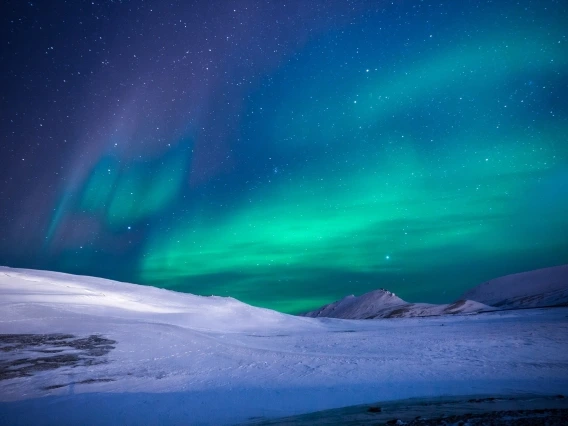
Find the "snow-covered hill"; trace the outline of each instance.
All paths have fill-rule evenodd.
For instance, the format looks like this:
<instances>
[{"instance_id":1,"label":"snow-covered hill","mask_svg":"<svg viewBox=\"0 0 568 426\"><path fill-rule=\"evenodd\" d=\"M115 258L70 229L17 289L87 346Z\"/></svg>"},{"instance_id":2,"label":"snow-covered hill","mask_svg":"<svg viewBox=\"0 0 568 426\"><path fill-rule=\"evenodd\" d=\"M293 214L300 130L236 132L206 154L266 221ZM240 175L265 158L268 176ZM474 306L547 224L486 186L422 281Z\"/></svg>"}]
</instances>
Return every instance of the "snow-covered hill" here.
<instances>
[{"instance_id":1,"label":"snow-covered hill","mask_svg":"<svg viewBox=\"0 0 568 426\"><path fill-rule=\"evenodd\" d=\"M501 308L528 308L554 306L568 306L568 265L547 268L521 273L509 275L488 281L464 293L463 298L474 300L481 303Z\"/></svg>"},{"instance_id":2,"label":"snow-covered hill","mask_svg":"<svg viewBox=\"0 0 568 426\"><path fill-rule=\"evenodd\" d=\"M469 300L460 300L451 304L446 304L408 303L387 290L381 289L369 292L357 297L353 295L348 296L340 300L304 314L304 316L313 318L324 317L347 319L403 318L455 314L463 314L492 311L496 309L483 304Z\"/></svg>"},{"instance_id":3,"label":"snow-covered hill","mask_svg":"<svg viewBox=\"0 0 568 426\"><path fill-rule=\"evenodd\" d=\"M230 298L202 297L126 283L47 272L0 268L0 424L18 425L199 424L223 425L248 421L252 418L273 418L353 405L408 398L454 395L522 393L559 394L568 389L568 308L494 312L472 316L447 316L376 321L363 321L297 317L253 307Z\"/></svg>"},{"instance_id":4,"label":"snow-covered hill","mask_svg":"<svg viewBox=\"0 0 568 426\"><path fill-rule=\"evenodd\" d=\"M548 307L553 306L568 306L568 265L559 266L501 277L484 283L466 292L456 303L439 305L422 303L408 303L387 290L381 289L366 293L358 297L351 295L313 311L303 314L307 317L325 317L347 319L365 319L432 316L454 314L466 314L491 311L497 309Z\"/></svg>"},{"instance_id":5,"label":"snow-covered hill","mask_svg":"<svg viewBox=\"0 0 568 426\"><path fill-rule=\"evenodd\" d=\"M132 319L143 319L158 323L180 326L191 326L192 329L205 331L221 329L225 332L242 332L252 329L256 330L261 323L265 329L299 326L306 324L306 320L267 309L253 307L230 297L211 296L207 297L93 277L77 276L61 273L0 267L0 306L14 303L12 315L17 312L23 317L29 317L32 310L42 310L48 307L74 314Z\"/></svg>"}]
</instances>

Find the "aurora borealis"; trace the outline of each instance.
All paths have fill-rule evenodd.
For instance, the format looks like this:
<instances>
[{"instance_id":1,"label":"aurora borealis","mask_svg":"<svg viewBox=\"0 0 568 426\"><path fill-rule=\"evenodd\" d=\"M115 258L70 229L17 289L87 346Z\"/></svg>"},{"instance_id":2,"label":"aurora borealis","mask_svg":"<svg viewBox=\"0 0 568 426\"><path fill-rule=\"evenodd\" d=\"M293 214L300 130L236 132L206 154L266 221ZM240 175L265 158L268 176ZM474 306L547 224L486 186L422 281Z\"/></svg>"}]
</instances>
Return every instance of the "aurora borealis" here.
<instances>
[{"instance_id":1,"label":"aurora borealis","mask_svg":"<svg viewBox=\"0 0 568 426\"><path fill-rule=\"evenodd\" d=\"M493 1L436 3L424 1L259 1L123 2L53 2L58 6L8 1L3 18L0 201L0 264L94 275L206 295L232 296L248 303L292 313L308 310L350 294L383 287L410 301L448 302L476 284L497 276L568 262L568 40L568 7L564 1Z\"/></svg>"}]
</instances>

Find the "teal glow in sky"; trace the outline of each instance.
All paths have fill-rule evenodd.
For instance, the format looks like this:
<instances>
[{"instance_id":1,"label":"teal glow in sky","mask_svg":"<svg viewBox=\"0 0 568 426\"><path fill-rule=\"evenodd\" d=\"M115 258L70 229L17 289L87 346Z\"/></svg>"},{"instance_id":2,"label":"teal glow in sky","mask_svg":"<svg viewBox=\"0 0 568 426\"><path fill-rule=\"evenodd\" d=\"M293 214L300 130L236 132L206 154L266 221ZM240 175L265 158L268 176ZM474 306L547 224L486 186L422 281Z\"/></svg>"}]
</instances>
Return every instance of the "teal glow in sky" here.
<instances>
[{"instance_id":1,"label":"teal glow in sky","mask_svg":"<svg viewBox=\"0 0 568 426\"><path fill-rule=\"evenodd\" d=\"M568 262L568 40L564 23L568 21L568 10L563 2L479 2L447 5L422 2L313 2L308 6L294 1L286 6L250 1L229 7L166 10L157 2L151 14L148 4L133 11L122 5L106 18L104 60L82 67L92 75L74 83L69 94L69 129L59 117L52 124L60 151L43 153L31 143L15 150L13 156L46 161L44 174L11 170L1 185L15 202L4 213L4 222L10 229L0 243L0 263L91 274L200 294L230 296L252 304L293 313L309 310L349 294L385 287L408 301L449 302L477 283L501 275ZM125 28L119 24L135 13L139 27ZM77 43L59 46L79 56ZM25 195L15 189L18 181L25 182ZM54 103L63 101L59 92L51 94ZM88 113L77 111L85 100Z\"/></svg>"}]
</instances>

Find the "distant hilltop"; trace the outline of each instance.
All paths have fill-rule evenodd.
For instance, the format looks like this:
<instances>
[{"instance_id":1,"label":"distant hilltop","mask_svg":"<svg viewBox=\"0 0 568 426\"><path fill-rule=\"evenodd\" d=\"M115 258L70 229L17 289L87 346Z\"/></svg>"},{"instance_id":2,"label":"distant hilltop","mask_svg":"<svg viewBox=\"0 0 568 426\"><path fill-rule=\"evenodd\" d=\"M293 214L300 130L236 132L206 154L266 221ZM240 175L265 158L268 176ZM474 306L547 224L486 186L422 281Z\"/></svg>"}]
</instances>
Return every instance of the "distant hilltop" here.
<instances>
[{"instance_id":1,"label":"distant hilltop","mask_svg":"<svg viewBox=\"0 0 568 426\"><path fill-rule=\"evenodd\" d=\"M464 293L462 297L500 308L529 308L559 306L568 306L568 265L545 268L522 273L512 274L485 282Z\"/></svg>"},{"instance_id":2,"label":"distant hilltop","mask_svg":"<svg viewBox=\"0 0 568 426\"><path fill-rule=\"evenodd\" d=\"M568 306L568 265L541 269L528 272L509 275L491 280L481 284L463 294L459 301L449 304L409 303L398 297L393 293L384 289L380 289L369 292L357 297L352 295L304 314L307 317L324 317L348 319L367 319L434 316L453 314L469 314L507 309L561 306Z\"/></svg>"}]
</instances>

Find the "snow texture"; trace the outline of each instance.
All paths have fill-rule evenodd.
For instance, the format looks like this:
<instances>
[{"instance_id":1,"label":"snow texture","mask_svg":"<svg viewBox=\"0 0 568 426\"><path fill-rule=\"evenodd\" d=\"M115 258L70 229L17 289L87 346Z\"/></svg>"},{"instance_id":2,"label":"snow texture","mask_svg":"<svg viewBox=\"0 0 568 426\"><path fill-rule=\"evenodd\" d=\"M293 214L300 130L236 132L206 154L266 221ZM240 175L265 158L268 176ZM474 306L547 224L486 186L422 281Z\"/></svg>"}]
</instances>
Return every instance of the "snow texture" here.
<instances>
[{"instance_id":1,"label":"snow texture","mask_svg":"<svg viewBox=\"0 0 568 426\"><path fill-rule=\"evenodd\" d=\"M568 306L568 265L547 268L521 273L509 275L485 282L465 293L462 297L500 308L527 308L557 306Z\"/></svg>"},{"instance_id":2,"label":"snow texture","mask_svg":"<svg viewBox=\"0 0 568 426\"><path fill-rule=\"evenodd\" d=\"M304 316L313 318L322 317L348 319L406 318L412 317L435 316L454 314L465 314L491 311L496 309L486 305L469 300L459 300L454 303L441 305L422 303L408 303L387 290L379 289L357 297L350 295L339 301L324 306L316 310L304 314Z\"/></svg>"},{"instance_id":3,"label":"snow texture","mask_svg":"<svg viewBox=\"0 0 568 426\"><path fill-rule=\"evenodd\" d=\"M421 303L408 303L387 290L381 289L370 292L357 297L353 295L348 296L341 300L324 306L316 310L304 314L304 316L316 318L321 317L351 319L372 319L383 318L432 316L454 314L467 314L492 311L498 309L549 307L556 306L568 306L568 265L565 265L501 277L484 283L468 291L457 301L451 304L440 305Z\"/></svg>"},{"instance_id":4,"label":"snow texture","mask_svg":"<svg viewBox=\"0 0 568 426\"><path fill-rule=\"evenodd\" d=\"M47 272L0 268L0 424L20 425L197 424L233 424L261 418L270 419L353 405L417 397L424 398L448 395L559 394L568 390L568 308L542 309L491 312L478 315L388 319L373 321L297 317L253 307L230 298L196 296L126 283Z\"/></svg>"}]
</instances>

